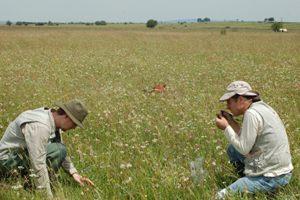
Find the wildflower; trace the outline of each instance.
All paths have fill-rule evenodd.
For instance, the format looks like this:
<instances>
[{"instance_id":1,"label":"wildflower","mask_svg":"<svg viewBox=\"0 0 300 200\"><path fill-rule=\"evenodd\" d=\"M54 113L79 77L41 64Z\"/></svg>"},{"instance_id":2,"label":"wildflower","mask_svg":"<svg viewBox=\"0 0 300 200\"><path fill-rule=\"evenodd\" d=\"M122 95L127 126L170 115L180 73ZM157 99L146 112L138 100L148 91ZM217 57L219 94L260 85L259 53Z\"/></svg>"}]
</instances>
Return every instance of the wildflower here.
<instances>
[{"instance_id":1,"label":"wildflower","mask_svg":"<svg viewBox=\"0 0 300 200\"><path fill-rule=\"evenodd\" d=\"M126 169L126 165L125 164L121 164L120 167L122 169Z\"/></svg>"},{"instance_id":2,"label":"wildflower","mask_svg":"<svg viewBox=\"0 0 300 200\"><path fill-rule=\"evenodd\" d=\"M183 181L185 182L189 180L189 177L183 177Z\"/></svg>"},{"instance_id":3,"label":"wildflower","mask_svg":"<svg viewBox=\"0 0 300 200\"><path fill-rule=\"evenodd\" d=\"M124 163L126 164L122 163L120 166L121 169L128 169L132 167L132 164L130 163Z\"/></svg>"},{"instance_id":4,"label":"wildflower","mask_svg":"<svg viewBox=\"0 0 300 200\"><path fill-rule=\"evenodd\" d=\"M129 177L122 183L126 184L130 183L132 181L132 177Z\"/></svg>"},{"instance_id":5,"label":"wildflower","mask_svg":"<svg viewBox=\"0 0 300 200\"><path fill-rule=\"evenodd\" d=\"M155 138L151 141L154 143L155 143L159 140Z\"/></svg>"},{"instance_id":6,"label":"wildflower","mask_svg":"<svg viewBox=\"0 0 300 200\"><path fill-rule=\"evenodd\" d=\"M126 168L131 168L132 167L131 163L127 163L126 166Z\"/></svg>"},{"instance_id":7,"label":"wildflower","mask_svg":"<svg viewBox=\"0 0 300 200\"><path fill-rule=\"evenodd\" d=\"M33 173L34 174L31 174L28 176L34 178L37 177L37 175Z\"/></svg>"},{"instance_id":8,"label":"wildflower","mask_svg":"<svg viewBox=\"0 0 300 200\"><path fill-rule=\"evenodd\" d=\"M22 166L18 166L19 171L20 170L24 169L24 167Z\"/></svg>"},{"instance_id":9,"label":"wildflower","mask_svg":"<svg viewBox=\"0 0 300 200\"><path fill-rule=\"evenodd\" d=\"M13 186L12 187L13 190L17 190L22 188L24 187L20 184Z\"/></svg>"}]
</instances>

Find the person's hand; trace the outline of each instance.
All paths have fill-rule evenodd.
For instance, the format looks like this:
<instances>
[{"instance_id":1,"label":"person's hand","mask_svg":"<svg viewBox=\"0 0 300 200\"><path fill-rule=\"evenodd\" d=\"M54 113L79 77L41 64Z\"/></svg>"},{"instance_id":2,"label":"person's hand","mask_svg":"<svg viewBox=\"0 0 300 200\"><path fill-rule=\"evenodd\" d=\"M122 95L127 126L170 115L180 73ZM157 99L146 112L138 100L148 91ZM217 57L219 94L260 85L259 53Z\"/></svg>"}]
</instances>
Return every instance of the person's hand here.
<instances>
[{"instance_id":1,"label":"person's hand","mask_svg":"<svg viewBox=\"0 0 300 200\"><path fill-rule=\"evenodd\" d=\"M216 120L215 118L216 125L219 129L224 130L225 130L228 125L229 127L229 124L225 117L221 116L223 115L218 114Z\"/></svg>"},{"instance_id":2,"label":"person's hand","mask_svg":"<svg viewBox=\"0 0 300 200\"><path fill-rule=\"evenodd\" d=\"M79 186L84 186L85 184L89 186L94 186L94 184L89 178L79 175L81 174L76 173L75 172L72 176L75 181L81 185Z\"/></svg>"}]
</instances>

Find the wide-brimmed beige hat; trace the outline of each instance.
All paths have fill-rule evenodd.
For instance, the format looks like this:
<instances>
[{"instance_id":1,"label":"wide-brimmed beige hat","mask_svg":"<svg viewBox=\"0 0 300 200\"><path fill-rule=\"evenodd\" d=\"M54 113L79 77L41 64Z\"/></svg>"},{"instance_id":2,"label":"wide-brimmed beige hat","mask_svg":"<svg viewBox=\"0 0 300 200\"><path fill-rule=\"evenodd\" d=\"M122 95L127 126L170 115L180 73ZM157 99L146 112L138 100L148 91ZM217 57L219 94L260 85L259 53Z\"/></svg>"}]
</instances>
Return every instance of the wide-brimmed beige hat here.
<instances>
[{"instance_id":1,"label":"wide-brimmed beige hat","mask_svg":"<svg viewBox=\"0 0 300 200\"><path fill-rule=\"evenodd\" d=\"M234 81L228 85L226 89L227 91L220 99L220 101L225 101L229 99L235 95L238 94L244 96L257 96L258 94L252 90L251 86L246 82L244 81Z\"/></svg>"},{"instance_id":2,"label":"wide-brimmed beige hat","mask_svg":"<svg viewBox=\"0 0 300 200\"><path fill-rule=\"evenodd\" d=\"M70 117L73 122L80 127L83 128L83 124L82 124L86 116L87 116L88 112L84 104L80 101L76 99L74 100L72 100L64 104L59 102L56 102L55 105L64 110L68 116L69 117Z\"/></svg>"}]
</instances>

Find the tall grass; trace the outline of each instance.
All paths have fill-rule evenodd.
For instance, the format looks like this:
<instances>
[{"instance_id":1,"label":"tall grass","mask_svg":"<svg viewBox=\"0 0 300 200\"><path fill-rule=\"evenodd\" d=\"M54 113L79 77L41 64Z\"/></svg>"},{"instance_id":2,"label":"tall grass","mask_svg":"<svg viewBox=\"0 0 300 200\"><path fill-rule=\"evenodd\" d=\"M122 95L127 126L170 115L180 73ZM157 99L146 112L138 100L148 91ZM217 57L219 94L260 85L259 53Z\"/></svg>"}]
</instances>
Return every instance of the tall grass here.
<instances>
[{"instance_id":1,"label":"tall grass","mask_svg":"<svg viewBox=\"0 0 300 200\"><path fill-rule=\"evenodd\" d=\"M79 171L94 180L96 188L80 188L62 172L58 182L54 186L57 199L212 199L216 191L230 184L237 178L228 162L226 151L227 142L222 132L216 129L214 122L215 114L226 105L217 102L226 87L232 80L245 80L261 93L263 99L278 111L287 128L294 165L293 177L289 186L283 189L277 194L276 199L299 199L300 156L299 119L300 32L296 31L283 34L266 31L227 31L227 35L221 35L219 30L198 30L195 25L186 32L178 24L174 28L167 26L150 31L145 28L119 25L115 27L98 28L84 27L17 27L0 27L0 130L2 135L9 122L21 112L25 110L43 106L52 106L55 101L65 101L75 98L83 99L90 111L85 123L86 128L64 133L64 138L68 151ZM1 181L0 198L5 199L43 199L42 195L20 189L12 189L18 182ZM200 156L205 158L204 166L208 174L201 184L195 186L190 177L189 162ZM168 86L165 93L147 93L156 83L164 83ZM267 199L269 195L259 194L253 198ZM241 198L250 199L254 197L245 195ZM230 199L241 199L238 194Z\"/></svg>"}]
</instances>

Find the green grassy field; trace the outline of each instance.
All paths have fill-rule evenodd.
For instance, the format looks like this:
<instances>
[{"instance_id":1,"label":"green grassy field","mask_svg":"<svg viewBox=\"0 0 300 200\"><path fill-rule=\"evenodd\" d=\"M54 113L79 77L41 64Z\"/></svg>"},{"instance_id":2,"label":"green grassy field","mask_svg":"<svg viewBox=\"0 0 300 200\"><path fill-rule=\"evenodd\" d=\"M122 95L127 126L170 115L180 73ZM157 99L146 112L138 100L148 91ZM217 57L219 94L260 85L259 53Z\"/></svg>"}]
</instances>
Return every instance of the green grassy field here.
<instances>
[{"instance_id":1,"label":"green grassy field","mask_svg":"<svg viewBox=\"0 0 300 200\"><path fill-rule=\"evenodd\" d=\"M160 25L153 30L146 29L143 25L110 25L102 27L88 26L28 27L14 27L0 26L0 137L4 132L8 123L24 110L45 106L52 106L55 101L65 101L75 98L82 99L91 111L85 123L86 129L76 129L64 134L64 139L74 163L79 171L94 180L96 188L80 188L62 172L59 183L55 185L57 199L212 199L218 190L230 184L237 178L228 162L226 154L227 141L222 132L216 128L214 122L215 114L226 105L217 101L232 80L245 80L261 93L263 99L278 111L287 128L294 165L293 177L290 184L279 192L274 199L300 199L300 118L299 114L300 96L300 24L287 24L288 33L273 33L266 24L218 23L209 25L188 24L184 25ZM43 199L42 195L12 187L23 183L20 179L9 182L0 181L0 199ZM207 173L205 180L200 184L194 184L190 177L189 162L200 156L205 159L204 167ZM167 87L166 92L161 94L147 93L156 83L165 83ZM259 194L255 196L244 195L242 199L268 199L268 195ZM220 29L230 25L225 35L220 34ZM241 199L238 195L229 199Z\"/></svg>"}]
</instances>

